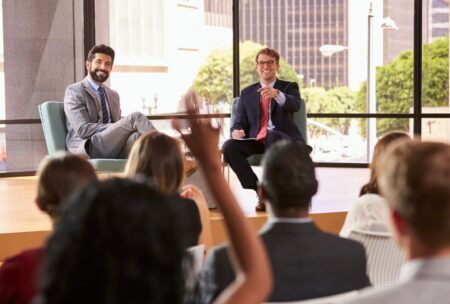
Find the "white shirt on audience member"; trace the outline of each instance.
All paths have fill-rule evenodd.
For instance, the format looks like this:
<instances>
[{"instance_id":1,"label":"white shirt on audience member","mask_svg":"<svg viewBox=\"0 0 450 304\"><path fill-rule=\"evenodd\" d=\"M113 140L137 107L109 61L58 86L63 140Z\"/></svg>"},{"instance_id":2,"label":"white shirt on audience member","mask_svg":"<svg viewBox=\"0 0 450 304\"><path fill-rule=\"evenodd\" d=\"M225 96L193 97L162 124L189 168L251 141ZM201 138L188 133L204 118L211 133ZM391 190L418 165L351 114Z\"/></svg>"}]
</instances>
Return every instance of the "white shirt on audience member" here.
<instances>
[{"instance_id":1,"label":"white shirt on audience member","mask_svg":"<svg viewBox=\"0 0 450 304\"><path fill-rule=\"evenodd\" d=\"M383 236L391 236L390 228L389 209L386 201L381 195L369 193L361 196L358 199L351 207L347 214L344 224L340 232L340 236L348 238L351 231Z\"/></svg>"}]
</instances>

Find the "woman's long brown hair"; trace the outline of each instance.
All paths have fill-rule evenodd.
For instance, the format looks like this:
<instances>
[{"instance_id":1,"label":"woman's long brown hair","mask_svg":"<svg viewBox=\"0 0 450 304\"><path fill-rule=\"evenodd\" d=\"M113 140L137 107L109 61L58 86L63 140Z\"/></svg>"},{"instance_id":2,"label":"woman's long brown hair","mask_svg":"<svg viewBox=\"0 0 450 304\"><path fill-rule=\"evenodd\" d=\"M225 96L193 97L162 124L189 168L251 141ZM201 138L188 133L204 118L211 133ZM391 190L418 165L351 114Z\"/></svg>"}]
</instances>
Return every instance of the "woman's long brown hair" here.
<instances>
[{"instance_id":1,"label":"woman's long brown hair","mask_svg":"<svg viewBox=\"0 0 450 304\"><path fill-rule=\"evenodd\" d=\"M369 167L371 170L370 179L368 183L363 186L360 191L360 196L368 193L379 194L378 184L377 181L379 173L375 165L379 159L381 155L385 152L387 147L393 142L397 140L402 139L409 138L408 133L395 131L396 132L391 132L386 134L380 138L375 146L372 161Z\"/></svg>"},{"instance_id":2,"label":"woman's long brown hair","mask_svg":"<svg viewBox=\"0 0 450 304\"><path fill-rule=\"evenodd\" d=\"M179 141L165 134L154 131L143 135L137 140L132 149L129 156L126 167L125 172L127 176L131 176L142 175L152 180L160 191L165 194L173 194L178 191L182 183L184 176L184 161Z\"/></svg>"}]
</instances>

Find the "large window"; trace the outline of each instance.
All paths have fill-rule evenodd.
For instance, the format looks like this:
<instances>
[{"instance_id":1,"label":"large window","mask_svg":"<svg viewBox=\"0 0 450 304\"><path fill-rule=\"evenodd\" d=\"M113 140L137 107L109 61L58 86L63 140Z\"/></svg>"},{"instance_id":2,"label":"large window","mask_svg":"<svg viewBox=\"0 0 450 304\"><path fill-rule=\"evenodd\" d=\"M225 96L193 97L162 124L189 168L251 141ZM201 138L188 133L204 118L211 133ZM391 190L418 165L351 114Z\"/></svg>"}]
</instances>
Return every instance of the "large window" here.
<instances>
[{"instance_id":1,"label":"large window","mask_svg":"<svg viewBox=\"0 0 450 304\"><path fill-rule=\"evenodd\" d=\"M368 118L363 115L370 113L387 113L391 114L412 113L413 103L413 14L414 0L389 1L349 0L325 1L316 0L286 1L241 0L240 5L240 25L241 53L247 53L250 47L259 48L264 45L277 49L282 57L279 77L286 80L299 82L301 93L306 102L308 114L308 142L313 148L313 158L320 162L367 163L370 159L370 155L377 138L388 131L401 130L412 133L408 119L400 118L384 119ZM241 69L241 79L246 79L246 73L254 72ZM346 115L362 113L361 117ZM241 81L242 86L248 85L246 81Z\"/></svg>"},{"instance_id":2,"label":"large window","mask_svg":"<svg viewBox=\"0 0 450 304\"><path fill-rule=\"evenodd\" d=\"M373 147L379 137L387 132L397 130L419 134L425 139L450 142L449 71L449 0L334 0L111 0L95 2L96 22L87 23L83 11L83 1L35 2L32 6L28 0L0 1L0 167L0 173L35 171L38 161L47 154L36 106L46 100L63 100L64 87L84 77L83 27L96 24L103 33L96 41L110 43L116 49L116 59L109 84L120 93L123 115L137 110L149 115L184 111L179 99L192 85L203 97L202 112L229 113L232 100L240 89L258 80L253 55L264 45L277 49L282 56L280 78L299 83L308 114L308 143L314 148L313 159L322 163L339 163L343 166L365 166L370 160ZM163 131L171 129L168 121L156 121L157 127ZM413 13L417 3L421 4L421 20ZM227 138L229 125L224 125L223 139ZM239 62L232 52L239 47ZM233 21L239 21L239 28L233 29ZM233 39L233 33L239 33L239 42ZM240 73L232 74L238 62ZM416 27L421 22L421 37ZM98 20L106 20L100 28ZM421 38L422 49L416 44Z\"/></svg>"}]
</instances>

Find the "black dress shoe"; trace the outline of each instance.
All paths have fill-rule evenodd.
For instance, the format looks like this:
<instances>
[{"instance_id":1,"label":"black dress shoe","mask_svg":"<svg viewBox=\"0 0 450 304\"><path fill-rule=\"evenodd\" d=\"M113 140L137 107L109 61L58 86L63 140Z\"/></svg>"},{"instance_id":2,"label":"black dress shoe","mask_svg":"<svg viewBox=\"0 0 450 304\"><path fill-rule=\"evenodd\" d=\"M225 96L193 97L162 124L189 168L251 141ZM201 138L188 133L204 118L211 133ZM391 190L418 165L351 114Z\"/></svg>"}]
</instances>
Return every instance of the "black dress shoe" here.
<instances>
[{"instance_id":1,"label":"black dress shoe","mask_svg":"<svg viewBox=\"0 0 450 304\"><path fill-rule=\"evenodd\" d=\"M266 208L265 201L261 199L259 199L257 204L255 208L255 211L260 212L265 212L266 210Z\"/></svg>"}]
</instances>

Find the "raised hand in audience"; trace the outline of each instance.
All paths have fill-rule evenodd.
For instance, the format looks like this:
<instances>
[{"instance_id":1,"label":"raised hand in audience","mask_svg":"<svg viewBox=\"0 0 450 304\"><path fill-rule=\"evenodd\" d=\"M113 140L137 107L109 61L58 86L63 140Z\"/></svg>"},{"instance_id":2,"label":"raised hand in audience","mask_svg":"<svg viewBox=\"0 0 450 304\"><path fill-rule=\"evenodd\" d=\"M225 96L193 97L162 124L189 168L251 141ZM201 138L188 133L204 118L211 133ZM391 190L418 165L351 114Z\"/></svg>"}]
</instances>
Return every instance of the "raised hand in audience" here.
<instances>
[{"instance_id":1,"label":"raised hand in audience","mask_svg":"<svg viewBox=\"0 0 450 304\"><path fill-rule=\"evenodd\" d=\"M191 130L190 134L182 132L180 123L174 119L173 126L179 133L199 162L207 182L223 214L231 245L235 257L236 279L217 299L215 303L262 303L270 293L272 285L272 275L268 259L264 248L261 242L245 217L223 176L219 156L217 152L219 133L219 129L212 126L210 120L200 119L190 119L189 124ZM189 114L197 114L194 109L198 109L198 96L191 90L185 95L184 100Z\"/></svg>"}]
</instances>

